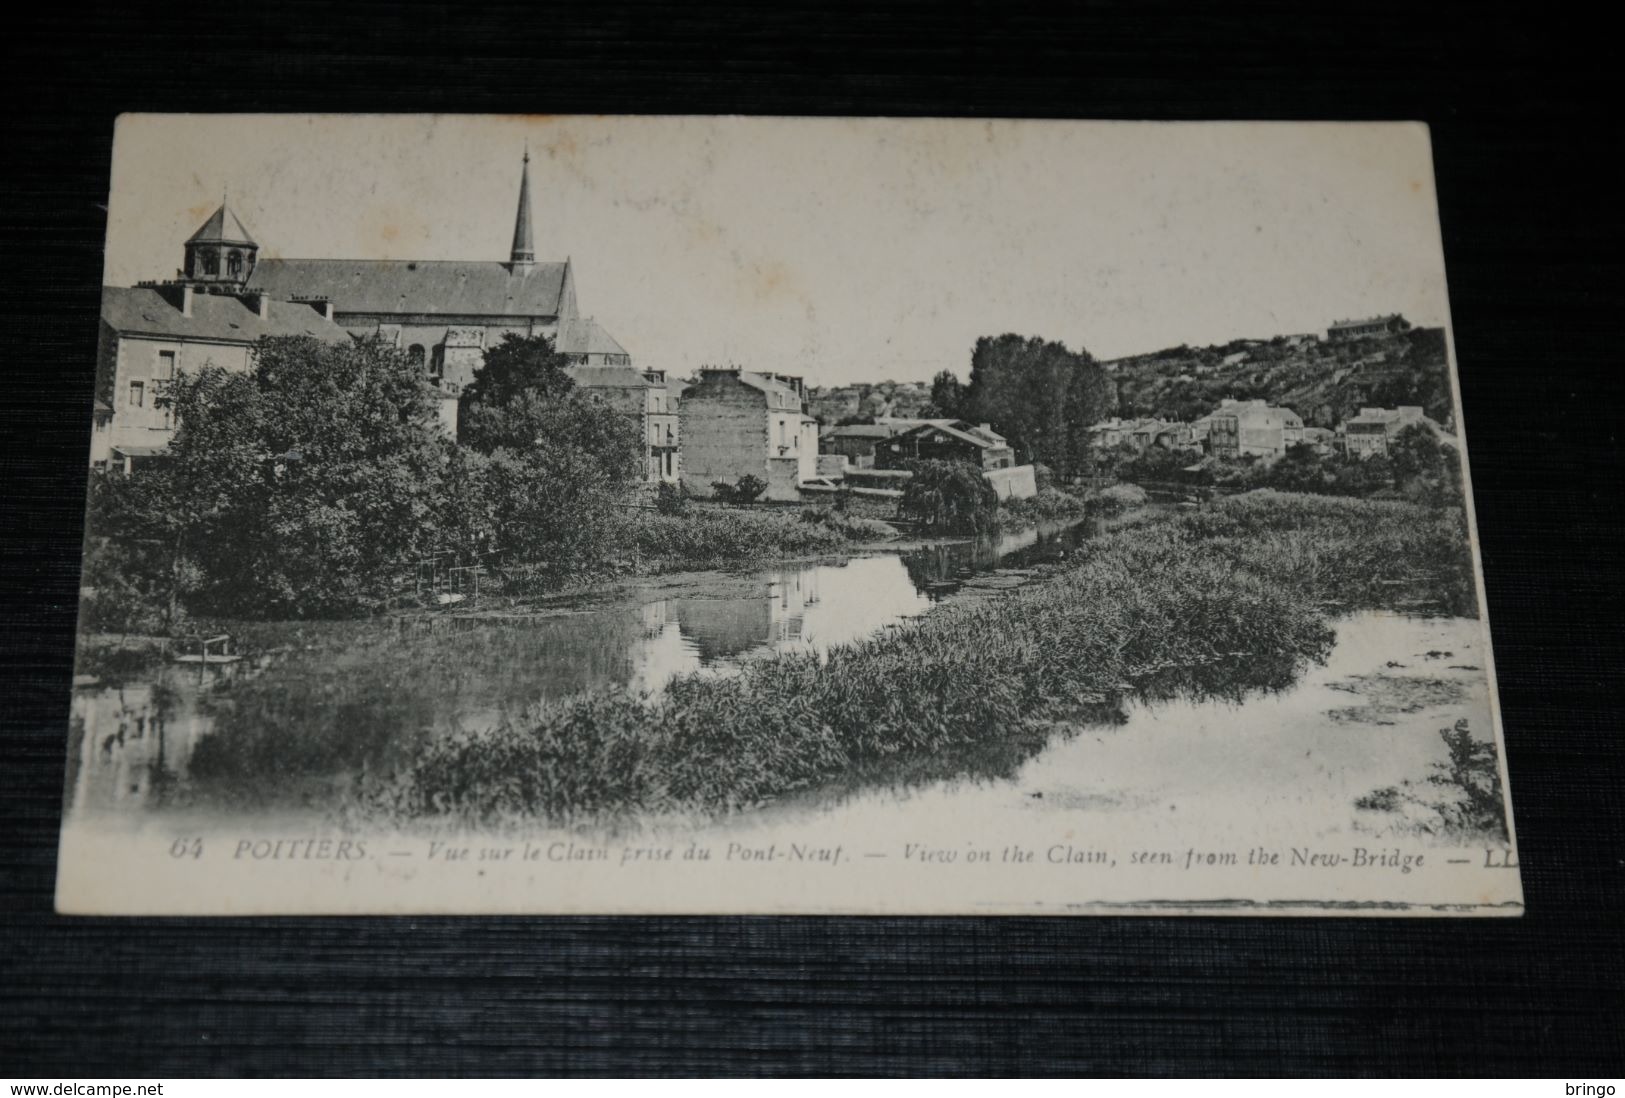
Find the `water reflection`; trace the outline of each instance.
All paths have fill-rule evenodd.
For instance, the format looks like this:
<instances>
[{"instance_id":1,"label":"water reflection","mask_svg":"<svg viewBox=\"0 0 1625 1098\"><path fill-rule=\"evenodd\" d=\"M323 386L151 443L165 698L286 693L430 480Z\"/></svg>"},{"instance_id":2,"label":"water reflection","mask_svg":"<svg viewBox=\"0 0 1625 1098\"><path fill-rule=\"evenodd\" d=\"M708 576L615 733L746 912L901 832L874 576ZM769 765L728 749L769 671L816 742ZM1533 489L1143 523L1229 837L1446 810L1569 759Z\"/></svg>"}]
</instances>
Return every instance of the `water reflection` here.
<instances>
[{"instance_id":1,"label":"water reflection","mask_svg":"<svg viewBox=\"0 0 1625 1098\"><path fill-rule=\"evenodd\" d=\"M1044 524L1009 533L1000 533L963 541L930 544L901 555L901 560L914 587L930 599L938 600L959 590L967 580L995 568L1022 568L1065 559L1084 541L1099 534L1102 528L1100 519L1093 518L1066 524Z\"/></svg>"},{"instance_id":2,"label":"water reflection","mask_svg":"<svg viewBox=\"0 0 1625 1098\"><path fill-rule=\"evenodd\" d=\"M120 680L76 689L73 710L74 742L68 787L73 812L116 811L205 800L231 807L332 805L347 784L366 774L389 770L427 737L519 719L536 702L617 688L652 693L682 673L732 673L749 659L785 650L822 654L918 614L977 572L1000 566L1018 567L1070 551L1088 528L1038 530L854 559L838 564L785 568L731 579L716 590L650 600L632 594L617 602L555 616L500 619L446 616L262 626L254 658L226 669L164 664L143 667Z\"/></svg>"}]
</instances>

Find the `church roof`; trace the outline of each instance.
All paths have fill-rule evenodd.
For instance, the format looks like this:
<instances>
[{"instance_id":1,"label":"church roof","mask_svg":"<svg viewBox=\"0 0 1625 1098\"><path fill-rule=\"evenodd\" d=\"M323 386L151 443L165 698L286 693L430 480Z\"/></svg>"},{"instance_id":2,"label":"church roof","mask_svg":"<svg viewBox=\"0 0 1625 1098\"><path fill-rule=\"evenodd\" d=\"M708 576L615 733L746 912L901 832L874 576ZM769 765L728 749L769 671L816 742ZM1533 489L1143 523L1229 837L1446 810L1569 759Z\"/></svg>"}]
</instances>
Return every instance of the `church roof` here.
<instances>
[{"instance_id":1,"label":"church roof","mask_svg":"<svg viewBox=\"0 0 1625 1098\"><path fill-rule=\"evenodd\" d=\"M119 334L225 343L252 343L266 336L311 336L331 343L350 339L348 333L306 304L272 299L266 320L238 296L194 292L191 317L185 316L160 287L104 287L101 314L103 321Z\"/></svg>"},{"instance_id":2,"label":"church roof","mask_svg":"<svg viewBox=\"0 0 1625 1098\"><path fill-rule=\"evenodd\" d=\"M607 388L646 389L655 387L644 375L632 367L624 366L571 366L565 368L565 372L579 386L585 388Z\"/></svg>"},{"instance_id":3,"label":"church roof","mask_svg":"<svg viewBox=\"0 0 1625 1098\"><path fill-rule=\"evenodd\" d=\"M240 220L226 205L222 204L199 229L188 238L187 243L215 243L258 246Z\"/></svg>"},{"instance_id":4,"label":"church roof","mask_svg":"<svg viewBox=\"0 0 1625 1098\"><path fill-rule=\"evenodd\" d=\"M496 261L364 260L259 258L247 286L280 297L311 297L329 300L340 313L559 317L570 281L569 263L512 264Z\"/></svg>"},{"instance_id":5,"label":"church roof","mask_svg":"<svg viewBox=\"0 0 1625 1098\"><path fill-rule=\"evenodd\" d=\"M560 321L556 345L556 351L571 354L599 354L628 355L627 351L592 318L568 318Z\"/></svg>"}]
</instances>

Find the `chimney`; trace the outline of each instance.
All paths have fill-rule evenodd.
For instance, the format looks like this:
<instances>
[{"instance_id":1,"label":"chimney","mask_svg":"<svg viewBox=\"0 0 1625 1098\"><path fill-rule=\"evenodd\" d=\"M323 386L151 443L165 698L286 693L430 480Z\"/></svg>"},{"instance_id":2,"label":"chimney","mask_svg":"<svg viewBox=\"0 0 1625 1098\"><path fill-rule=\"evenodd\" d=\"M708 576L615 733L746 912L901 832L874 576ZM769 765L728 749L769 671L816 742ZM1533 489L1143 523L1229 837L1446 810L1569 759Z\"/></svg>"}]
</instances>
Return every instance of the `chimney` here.
<instances>
[{"instance_id":1,"label":"chimney","mask_svg":"<svg viewBox=\"0 0 1625 1098\"><path fill-rule=\"evenodd\" d=\"M271 298L267 293L261 293L253 296L251 307L253 307L261 320L269 320Z\"/></svg>"},{"instance_id":2,"label":"chimney","mask_svg":"<svg viewBox=\"0 0 1625 1098\"><path fill-rule=\"evenodd\" d=\"M143 287L152 288L170 305L187 318L193 316L193 287L188 283L147 281L138 284Z\"/></svg>"}]
</instances>

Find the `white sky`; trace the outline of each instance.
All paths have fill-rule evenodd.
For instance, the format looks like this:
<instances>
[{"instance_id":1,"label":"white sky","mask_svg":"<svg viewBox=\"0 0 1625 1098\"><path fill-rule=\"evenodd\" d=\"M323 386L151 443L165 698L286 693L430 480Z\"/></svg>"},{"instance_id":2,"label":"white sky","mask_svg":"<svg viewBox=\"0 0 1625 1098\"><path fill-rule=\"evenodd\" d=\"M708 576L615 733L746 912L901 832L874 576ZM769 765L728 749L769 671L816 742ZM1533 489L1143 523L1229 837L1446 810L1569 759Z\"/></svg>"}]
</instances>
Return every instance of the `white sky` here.
<instances>
[{"instance_id":1,"label":"white sky","mask_svg":"<svg viewBox=\"0 0 1625 1098\"><path fill-rule=\"evenodd\" d=\"M945 366L966 378L974 339L1008 332L1054 339L1106 359L1176 345L1320 330L1335 319L1399 311L1418 324L1445 325L1447 304L1427 131L1412 124L1209 124L604 117L127 115L118 124L109 210L106 282L117 285L175 276L185 240L218 205L223 190L268 257L508 259L523 148L530 143L537 259L573 258L580 306L627 346L637 364L683 375L708 362L803 373L811 384L927 378Z\"/></svg>"}]
</instances>

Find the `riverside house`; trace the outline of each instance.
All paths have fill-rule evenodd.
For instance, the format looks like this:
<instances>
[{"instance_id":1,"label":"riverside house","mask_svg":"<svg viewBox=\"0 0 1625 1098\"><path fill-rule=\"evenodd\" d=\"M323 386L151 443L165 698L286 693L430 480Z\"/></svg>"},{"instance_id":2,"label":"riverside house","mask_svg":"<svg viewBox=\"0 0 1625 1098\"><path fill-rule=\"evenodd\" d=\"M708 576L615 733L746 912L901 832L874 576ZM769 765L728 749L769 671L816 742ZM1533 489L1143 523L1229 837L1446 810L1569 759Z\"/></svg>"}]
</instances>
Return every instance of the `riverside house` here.
<instances>
[{"instance_id":1,"label":"riverside house","mask_svg":"<svg viewBox=\"0 0 1625 1098\"><path fill-rule=\"evenodd\" d=\"M976 425L960 420L925 420L877 447L875 453L875 467L884 470L900 470L917 460L946 460L970 463L985 471L1010 468L1016 465L1013 448L987 424Z\"/></svg>"},{"instance_id":2,"label":"riverside house","mask_svg":"<svg viewBox=\"0 0 1625 1098\"><path fill-rule=\"evenodd\" d=\"M799 501L798 485L817 476L818 437L816 420L805 412L805 390L800 377L753 372L734 368L701 368L698 382L684 390L678 414L681 449L681 483L695 494L710 495L716 482L735 484L748 474L768 484L763 498L776 501Z\"/></svg>"}]
</instances>

